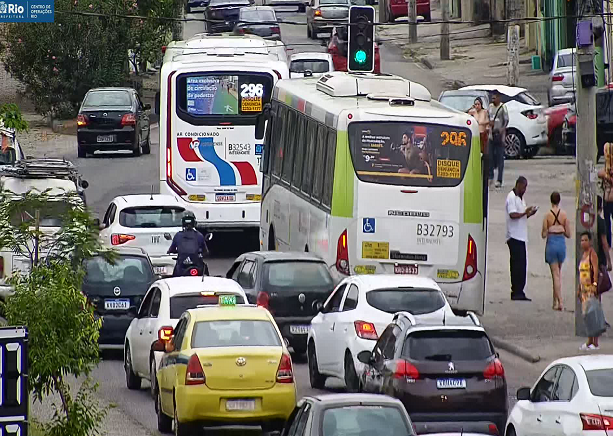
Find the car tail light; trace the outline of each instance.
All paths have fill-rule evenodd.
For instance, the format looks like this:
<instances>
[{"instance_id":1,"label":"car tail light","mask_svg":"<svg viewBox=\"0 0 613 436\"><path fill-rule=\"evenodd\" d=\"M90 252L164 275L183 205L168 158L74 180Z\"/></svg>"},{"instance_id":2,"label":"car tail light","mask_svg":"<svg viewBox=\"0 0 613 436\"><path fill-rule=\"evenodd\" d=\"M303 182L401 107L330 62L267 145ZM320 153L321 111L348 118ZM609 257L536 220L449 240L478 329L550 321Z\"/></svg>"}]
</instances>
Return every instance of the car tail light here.
<instances>
[{"instance_id":1,"label":"car tail light","mask_svg":"<svg viewBox=\"0 0 613 436\"><path fill-rule=\"evenodd\" d=\"M162 46L161 49L161 50L164 55L167 48L166 46Z\"/></svg>"},{"instance_id":2,"label":"car tail light","mask_svg":"<svg viewBox=\"0 0 613 436\"><path fill-rule=\"evenodd\" d=\"M538 114L535 113L531 110L526 110L528 111L523 111L522 114L528 118L532 120L538 118Z\"/></svg>"},{"instance_id":3,"label":"car tail light","mask_svg":"<svg viewBox=\"0 0 613 436\"><path fill-rule=\"evenodd\" d=\"M370 322L361 321L357 320L359 321L354 321L354 325L357 336L363 339L378 340L378 335L374 324Z\"/></svg>"},{"instance_id":4,"label":"car tail light","mask_svg":"<svg viewBox=\"0 0 613 436\"><path fill-rule=\"evenodd\" d=\"M276 379L277 383L293 383L294 381L293 373L292 362L290 355L283 353L280 361L277 373Z\"/></svg>"},{"instance_id":5,"label":"car tail light","mask_svg":"<svg viewBox=\"0 0 613 436\"><path fill-rule=\"evenodd\" d=\"M394 378L401 379L408 379L415 380L419 379L419 372L417 368L409 362L403 359L397 359L396 366L394 374Z\"/></svg>"},{"instance_id":6,"label":"car tail light","mask_svg":"<svg viewBox=\"0 0 613 436\"><path fill-rule=\"evenodd\" d=\"M123 115L121 122L122 127L123 126L130 125L135 125L136 123L136 119L134 114L131 113Z\"/></svg>"},{"instance_id":7,"label":"car tail light","mask_svg":"<svg viewBox=\"0 0 613 436\"><path fill-rule=\"evenodd\" d=\"M77 118L77 125L80 126L85 126L88 124L88 120L87 116L80 114L79 114Z\"/></svg>"},{"instance_id":8,"label":"car tail light","mask_svg":"<svg viewBox=\"0 0 613 436\"><path fill-rule=\"evenodd\" d=\"M173 334L174 329L170 326L162 326L158 331L158 339L164 341L169 341L171 338Z\"/></svg>"},{"instance_id":9,"label":"car tail light","mask_svg":"<svg viewBox=\"0 0 613 436\"><path fill-rule=\"evenodd\" d=\"M496 377L504 377L504 368L500 360L496 357L486 368L483 374L485 379L492 379Z\"/></svg>"},{"instance_id":10,"label":"car tail light","mask_svg":"<svg viewBox=\"0 0 613 436\"><path fill-rule=\"evenodd\" d=\"M556 82L563 81L564 79L564 75L560 73L557 73L552 76L552 82Z\"/></svg>"},{"instance_id":11,"label":"car tail light","mask_svg":"<svg viewBox=\"0 0 613 436\"><path fill-rule=\"evenodd\" d=\"M321 15L321 10L315 10L314 13L315 16L321 16L322 14Z\"/></svg>"},{"instance_id":12,"label":"car tail light","mask_svg":"<svg viewBox=\"0 0 613 436\"><path fill-rule=\"evenodd\" d=\"M111 244L114 245L120 245L135 239L135 235L121 234L112 234L111 237Z\"/></svg>"},{"instance_id":13,"label":"car tail light","mask_svg":"<svg viewBox=\"0 0 613 436\"><path fill-rule=\"evenodd\" d=\"M489 424L488 429L490 434L494 435L499 436L499 432L497 426L498 425L493 424Z\"/></svg>"},{"instance_id":14,"label":"car tail light","mask_svg":"<svg viewBox=\"0 0 613 436\"><path fill-rule=\"evenodd\" d=\"M337 246L337 250L336 267L338 271L344 274L348 275L350 274L349 267L348 248L347 243L347 229L345 229L341 235L338 240Z\"/></svg>"},{"instance_id":15,"label":"car tail light","mask_svg":"<svg viewBox=\"0 0 613 436\"><path fill-rule=\"evenodd\" d=\"M279 34L280 34L280 27L272 27L271 29L272 33Z\"/></svg>"},{"instance_id":16,"label":"car tail light","mask_svg":"<svg viewBox=\"0 0 613 436\"><path fill-rule=\"evenodd\" d=\"M468 237L467 251L464 271L463 280L464 281L472 279L477 273L477 251L476 244L473 238L469 234Z\"/></svg>"},{"instance_id":17,"label":"car tail light","mask_svg":"<svg viewBox=\"0 0 613 436\"><path fill-rule=\"evenodd\" d=\"M580 416L583 426L583 430L613 430L613 417L606 416L598 414L589 414L581 413Z\"/></svg>"},{"instance_id":18,"label":"car tail light","mask_svg":"<svg viewBox=\"0 0 613 436\"><path fill-rule=\"evenodd\" d=\"M197 354L193 354L188 361L185 379L185 385L195 385L204 384L206 380L205 375L200 362L199 358Z\"/></svg>"},{"instance_id":19,"label":"car tail light","mask_svg":"<svg viewBox=\"0 0 613 436\"><path fill-rule=\"evenodd\" d=\"M268 293L261 291L260 291L257 296L257 300L256 304L267 309L269 308L269 302L270 298Z\"/></svg>"}]
</instances>

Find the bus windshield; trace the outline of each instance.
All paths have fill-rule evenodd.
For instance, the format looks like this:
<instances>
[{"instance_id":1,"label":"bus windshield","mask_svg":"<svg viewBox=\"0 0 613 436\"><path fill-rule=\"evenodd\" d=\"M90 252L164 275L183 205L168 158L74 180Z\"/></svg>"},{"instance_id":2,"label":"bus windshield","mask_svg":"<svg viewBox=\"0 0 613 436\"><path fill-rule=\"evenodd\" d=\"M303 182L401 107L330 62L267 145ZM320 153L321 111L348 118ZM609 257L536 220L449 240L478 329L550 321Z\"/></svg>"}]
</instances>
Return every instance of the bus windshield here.
<instances>
[{"instance_id":1,"label":"bus windshield","mask_svg":"<svg viewBox=\"0 0 613 436\"><path fill-rule=\"evenodd\" d=\"M350 124L348 128L350 148L354 167L358 178L362 181L380 184L426 187L453 187L461 183L465 173L471 149L471 133L469 129L459 127L434 124L399 122L356 122Z\"/></svg>"}]
</instances>

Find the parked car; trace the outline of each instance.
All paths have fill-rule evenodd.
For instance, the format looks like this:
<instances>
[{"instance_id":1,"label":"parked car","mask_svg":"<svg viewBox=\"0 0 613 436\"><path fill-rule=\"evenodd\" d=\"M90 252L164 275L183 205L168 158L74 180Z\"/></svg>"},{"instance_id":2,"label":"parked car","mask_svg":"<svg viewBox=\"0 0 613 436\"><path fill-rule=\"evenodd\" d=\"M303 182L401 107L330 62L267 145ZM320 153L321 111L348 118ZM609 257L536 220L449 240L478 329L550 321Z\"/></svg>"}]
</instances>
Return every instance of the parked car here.
<instances>
[{"instance_id":1,"label":"parked car","mask_svg":"<svg viewBox=\"0 0 613 436\"><path fill-rule=\"evenodd\" d=\"M475 99L478 97L483 101L483 106L486 110L489 106L490 98L488 91L470 90L446 90L441 93L438 99L439 102L447 106L462 112L466 112L473 107Z\"/></svg>"},{"instance_id":2,"label":"parked car","mask_svg":"<svg viewBox=\"0 0 613 436\"><path fill-rule=\"evenodd\" d=\"M349 9L352 4L350 0L312 0L306 9L307 29L307 38L317 39L320 33L331 33L334 27L339 25L348 23L349 15Z\"/></svg>"},{"instance_id":3,"label":"parked car","mask_svg":"<svg viewBox=\"0 0 613 436\"><path fill-rule=\"evenodd\" d=\"M0 120L0 137L1 141L0 148L0 165L12 165L26 158L17 138L16 135L15 129L11 128L7 128L3 126L2 120Z\"/></svg>"},{"instance_id":4,"label":"parked car","mask_svg":"<svg viewBox=\"0 0 613 436\"><path fill-rule=\"evenodd\" d=\"M347 71L348 33L347 26L338 26L333 28L330 40L327 45L328 53L332 56L334 69L336 71ZM381 74L381 62L379 48L379 43L375 42L375 56L374 73Z\"/></svg>"},{"instance_id":5,"label":"parked car","mask_svg":"<svg viewBox=\"0 0 613 436\"><path fill-rule=\"evenodd\" d=\"M553 106L558 104L574 102L577 78L575 53L577 49L571 48L567 48L556 52L553 63L553 67L549 75L549 86L547 92L549 106Z\"/></svg>"},{"instance_id":6,"label":"parked car","mask_svg":"<svg viewBox=\"0 0 613 436\"><path fill-rule=\"evenodd\" d=\"M235 26L233 33L239 35L252 34L267 38L276 38L281 40L281 33L279 23L274 9L269 6L253 6L240 8L238 22Z\"/></svg>"},{"instance_id":7,"label":"parked car","mask_svg":"<svg viewBox=\"0 0 613 436\"><path fill-rule=\"evenodd\" d=\"M523 436L545 434L552 436L567 436L595 434L605 435L613 429L613 355L585 355L559 359L551 363L543 372L533 387L522 387L517 392L517 401L508 418L505 436Z\"/></svg>"},{"instance_id":8,"label":"parked car","mask_svg":"<svg viewBox=\"0 0 613 436\"><path fill-rule=\"evenodd\" d=\"M244 7L252 6L249 0L211 0L204 11L204 17L206 21L206 29L208 33L232 32L239 19L240 9Z\"/></svg>"},{"instance_id":9,"label":"parked car","mask_svg":"<svg viewBox=\"0 0 613 436\"><path fill-rule=\"evenodd\" d=\"M305 72L310 71L312 77L319 77L326 73L334 71L334 66L332 57L329 53L313 52L303 52L290 55L290 65L289 63L290 78L299 78L305 76Z\"/></svg>"},{"instance_id":10,"label":"parked car","mask_svg":"<svg viewBox=\"0 0 613 436\"><path fill-rule=\"evenodd\" d=\"M576 151L576 127L577 117L574 105L572 105L567 112L565 116L562 128L562 134L563 142L566 154L575 155ZM598 147L598 156L602 156L602 147Z\"/></svg>"},{"instance_id":11,"label":"parked car","mask_svg":"<svg viewBox=\"0 0 613 436\"><path fill-rule=\"evenodd\" d=\"M200 8L204 8L208 5L210 0L188 0L187 3L186 8L186 12L189 13L193 12L194 9Z\"/></svg>"},{"instance_id":12,"label":"parked car","mask_svg":"<svg viewBox=\"0 0 613 436\"><path fill-rule=\"evenodd\" d=\"M555 150L556 154L565 154L566 150L563 137L563 127L566 115L571 104L561 104L544 109L545 115L547 119L548 143L548 146L554 150Z\"/></svg>"},{"instance_id":13,"label":"parked car","mask_svg":"<svg viewBox=\"0 0 613 436\"><path fill-rule=\"evenodd\" d=\"M323 389L327 377L336 377L344 380L347 392L357 392L359 388L359 375L365 366L356 358L361 351L371 352L379 336L391 322L395 313L402 311L410 311L418 320L442 323L446 317L453 318L454 314L445 296L437 284L429 278L400 274L382 275L355 275L342 280L321 308L319 313L313 318L308 336L308 357L310 381L312 388Z\"/></svg>"},{"instance_id":14,"label":"parked car","mask_svg":"<svg viewBox=\"0 0 613 436\"><path fill-rule=\"evenodd\" d=\"M317 304L326 300L335 286L326 264L322 259L312 254L301 252L288 252L262 251L246 253L237 258L226 275L236 281L243 287L250 303L265 307L270 310L284 338L297 354L303 354L307 347L307 337L312 319L317 313Z\"/></svg>"},{"instance_id":15,"label":"parked car","mask_svg":"<svg viewBox=\"0 0 613 436\"><path fill-rule=\"evenodd\" d=\"M301 398L287 421L281 436L299 436L373 435L383 433L391 435L414 436L415 432L410 419L401 402L396 399L385 396L364 394L328 394L324 395L310 396Z\"/></svg>"},{"instance_id":16,"label":"parked car","mask_svg":"<svg viewBox=\"0 0 613 436\"><path fill-rule=\"evenodd\" d=\"M379 6L380 22L393 22L400 17L407 17L408 12L407 5L408 7L408 2L404 0L379 0ZM416 0L416 12L418 17L422 16L424 21L431 22L431 9L430 0Z\"/></svg>"},{"instance_id":17,"label":"parked car","mask_svg":"<svg viewBox=\"0 0 613 436\"><path fill-rule=\"evenodd\" d=\"M547 143L547 121L542 104L531 95L527 89L523 88L500 85L474 85L461 88L459 90L478 90L487 91L491 96L492 92L497 90L501 95L501 100L507 107L509 118L509 122L505 139L505 157L510 158L530 158L536 155L540 147Z\"/></svg>"},{"instance_id":18,"label":"parked car","mask_svg":"<svg viewBox=\"0 0 613 436\"><path fill-rule=\"evenodd\" d=\"M122 349L127 329L135 316L149 287L156 279L151 262L145 251L139 248L122 248L118 250L117 258L113 265L100 255L83 261L86 274L83 280L82 291L89 303L93 305L95 317L102 318L102 326L100 330L99 343L101 348Z\"/></svg>"},{"instance_id":19,"label":"parked car","mask_svg":"<svg viewBox=\"0 0 613 436\"><path fill-rule=\"evenodd\" d=\"M77 117L77 131L78 157L85 158L96 151L131 150L134 156L149 154L151 149L150 139L150 122L148 112L151 108L151 104L144 104L136 90L131 88L108 87L91 89L86 93Z\"/></svg>"},{"instance_id":20,"label":"parked car","mask_svg":"<svg viewBox=\"0 0 613 436\"><path fill-rule=\"evenodd\" d=\"M383 332L371 352L363 351L357 357L366 366L360 377L362 388L364 392L390 395L401 400L414 423L449 422L460 423L485 422L495 425L500 435L506 423L508 403L507 385L503 366L485 330L474 315L450 318L436 325L416 323L412 314L402 312L395 315L393 321Z\"/></svg>"}]
</instances>

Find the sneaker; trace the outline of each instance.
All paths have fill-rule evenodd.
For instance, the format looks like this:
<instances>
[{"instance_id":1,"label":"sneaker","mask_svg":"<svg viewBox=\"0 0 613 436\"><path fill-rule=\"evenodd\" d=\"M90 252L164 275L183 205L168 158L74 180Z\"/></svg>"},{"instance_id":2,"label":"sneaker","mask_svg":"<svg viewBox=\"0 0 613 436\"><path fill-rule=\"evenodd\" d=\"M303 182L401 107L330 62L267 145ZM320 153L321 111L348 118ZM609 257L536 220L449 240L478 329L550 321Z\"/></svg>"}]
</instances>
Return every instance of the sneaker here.
<instances>
[{"instance_id":1,"label":"sneaker","mask_svg":"<svg viewBox=\"0 0 613 436\"><path fill-rule=\"evenodd\" d=\"M594 346L591 344L589 345L591 346L589 346L585 343L582 343L582 344L579 349L581 351L586 351L590 349L589 347L592 347Z\"/></svg>"},{"instance_id":2,"label":"sneaker","mask_svg":"<svg viewBox=\"0 0 613 436\"><path fill-rule=\"evenodd\" d=\"M596 351L600 349L600 347L598 346L593 345L595 344L591 344L588 346L588 350L591 351Z\"/></svg>"},{"instance_id":3,"label":"sneaker","mask_svg":"<svg viewBox=\"0 0 613 436\"><path fill-rule=\"evenodd\" d=\"M496 181L495 188L498 189L502 187L502 182L498 181Z\"/></svg>"}]
</instances>

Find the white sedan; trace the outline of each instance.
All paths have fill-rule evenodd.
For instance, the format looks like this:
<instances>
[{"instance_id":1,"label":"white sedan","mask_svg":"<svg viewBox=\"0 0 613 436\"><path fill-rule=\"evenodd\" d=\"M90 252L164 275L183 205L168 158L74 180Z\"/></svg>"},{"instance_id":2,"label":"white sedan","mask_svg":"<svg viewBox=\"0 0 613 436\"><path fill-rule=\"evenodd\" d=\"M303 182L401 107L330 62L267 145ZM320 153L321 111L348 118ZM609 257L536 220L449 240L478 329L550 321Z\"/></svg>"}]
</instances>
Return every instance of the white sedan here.
<instances>
[{"instance_id":1,"label":"white sedan","mask_svg":"<svg viewBox=\"0 0 613 436\"><path fill-rule=\"evenodd\" d=\"M401 311L409 311L417 321L428 321L441 323L445 317L451 318L455 316L445 296L435 281L429 278L404 275L382 275L359 275L348 277L342 280L323 305L318 314L311 322L307 342L307 353L311 386L319 389L323 388L327 376L343 378L348 392L356 392L360 386L357 374L361 373L364 366L356 357L362 351L372 351L380 333L391 323L394 314Z\"/></svg>"},{"instance_id":2,"label":"white sedan","mask_svg":"<svg viewBox=\"0 0 613 436\"><path fill-rule=\"evenodd\" d=\"M163 354L152 350L153 343L159 339L169 339L181 315L187 310L203 305L217 305L221 296L236 296L236 304L247 304L247 298L244 290L238 283L228 278L206 277L175 277L158 280L151 285L144 298L137 315L132 321L126 333L124 345L124 367L126 375L126 384L129 389L139 389L143 378L151 381L151 394L155 395L155 374Z\"/></svg>"},{"instance_id":3,"label":"white sedan","mask_svg":"<svg viewBox=\"0 0 613 436\"><path fill-rule=\"evenodd\" d=\"M182 230L182 217L185 211L174 196L155 194L149 195L128 195L116 197L108 207L101 225L100 237L103 245L110 247L124 246L142 248L149 254L156 274L163 276L171 276L173 272L175 261L174 257L166 254L176 233Z\"/></svg>"},{"instance_id":4,"label":"white sedan","mask_svg":"<svg viewBox=\"0 0 613 436\"><path fill-rule=\"evenodd\" d=\"M529 436L544 435L553 436L606 435L613 430L613 355L585 355L558 359L549 365L532 388L520 388L517 392L517 402L508 417L505 436Z\"/></svg>"},{"instance_id":5,"label":"white sedan","mask_svg":"<svg viewBox=\"0 0 613 436\"><path fill-rule=\"evenodd\" d=\"M304 52L291 55L289 62L290 78L298 78L305 77L305 73L309 70L312 77L319 77L326 73L334 71L332 56L328 53L320 52Z\"/></svg>"}]
</instances>

